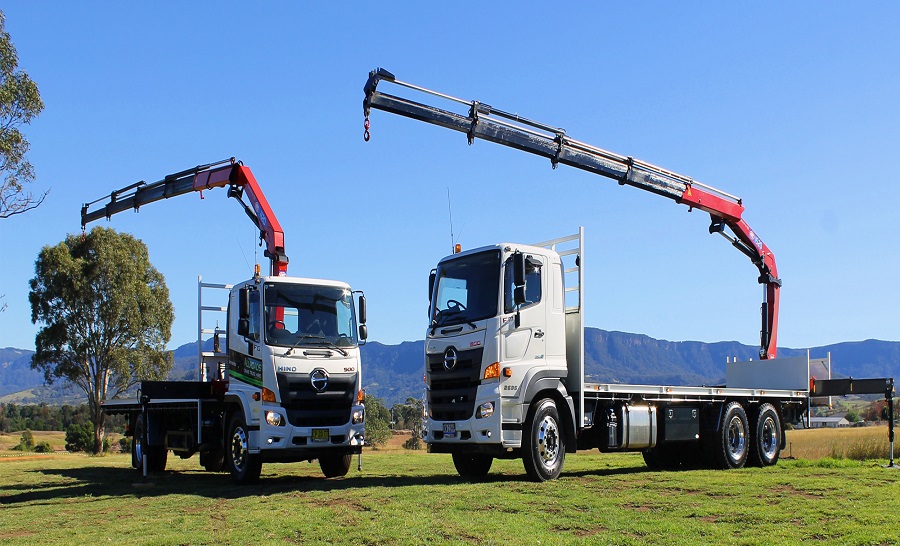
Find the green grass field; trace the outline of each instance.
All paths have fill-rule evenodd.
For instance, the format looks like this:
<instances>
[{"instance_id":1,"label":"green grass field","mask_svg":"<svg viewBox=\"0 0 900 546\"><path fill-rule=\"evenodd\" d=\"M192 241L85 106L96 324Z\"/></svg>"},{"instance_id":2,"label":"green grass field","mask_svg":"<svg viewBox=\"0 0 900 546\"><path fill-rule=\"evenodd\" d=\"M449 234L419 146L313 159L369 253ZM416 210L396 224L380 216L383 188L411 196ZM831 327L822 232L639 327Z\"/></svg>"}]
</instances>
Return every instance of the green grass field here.
<instances>
[{"instance_id":1,"label":"green grass field","mask_svg":"<svg viewBox=\"0 0 900 546\"><path fill-rule=\"evenodd\" d=\"M14 455L7 451L0 459L0 544L261 544L412 544L435 543L480 544L794 544L800 541L822 544L900 544L900 470L883 468L887 460L783 459L775 468L717 471L648 472L640 455L588 452L568 456L561 479L540 484L527 481L520 461L496 461L486 482L469 484L457 477L449 456L401 450L393 446L364 454L362 472L353 467L346 479L322 479L317 463L265 464L259 485L234 487L227 475L204 473L195 458L183 460L170 455L167 471L143 480L126 455L95 457L74 454Z\"/></svg>"}]
</instances>

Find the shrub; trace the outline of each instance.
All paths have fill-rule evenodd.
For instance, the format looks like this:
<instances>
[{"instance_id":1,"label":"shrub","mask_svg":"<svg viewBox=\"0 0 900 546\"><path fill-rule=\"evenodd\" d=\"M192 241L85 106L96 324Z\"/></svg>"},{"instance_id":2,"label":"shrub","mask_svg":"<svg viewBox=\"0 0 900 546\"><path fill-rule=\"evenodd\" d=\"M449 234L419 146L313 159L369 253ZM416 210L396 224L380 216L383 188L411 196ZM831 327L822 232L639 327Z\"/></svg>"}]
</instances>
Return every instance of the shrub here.
<instances>
[{"instance_id":1,"label":"shrub","mask_svg":"<svg viewBox=\"0 0 900 546\"><path fill-rule=\"evenodd\" d=\"M34 446L34 452L39 453L51 453L54 451L48 441L43 441Z\"/></svg>"},{"instance_id":2,"label":"shrub","mask_svg":"<svg viewBox=\"0 0 900 546\"><path fill-rule=\"evenodd\" d=\"M28 428L22 433L19 444L11 448L12 450L23 451L28 451L26 452L34 451L35 446L34 442L34 438L32 433Z\"/></svg>"},{"instance_id":3,"label":"shrub","mask_svg":"<svg viewBox=\"0 0 900 546\"><path fill-rule=\"evenodd\" d=\"M65 449L70 452L93 451L94 439L93 427L90 423L78 424L77 423L69 426L66 432L66 440Z\"/></svg>"},{"instance_id":4,"label":"shrub","mask_svg":"<svg viewBox=\"0 0 900 546\"><path fill-rule=\"evenodd\" d=\"M414 450L418 450L422 448L422 443L419 437L414 430L410 437L404 442L403 447L405 449Z\"/></svg>"}]
</instances>

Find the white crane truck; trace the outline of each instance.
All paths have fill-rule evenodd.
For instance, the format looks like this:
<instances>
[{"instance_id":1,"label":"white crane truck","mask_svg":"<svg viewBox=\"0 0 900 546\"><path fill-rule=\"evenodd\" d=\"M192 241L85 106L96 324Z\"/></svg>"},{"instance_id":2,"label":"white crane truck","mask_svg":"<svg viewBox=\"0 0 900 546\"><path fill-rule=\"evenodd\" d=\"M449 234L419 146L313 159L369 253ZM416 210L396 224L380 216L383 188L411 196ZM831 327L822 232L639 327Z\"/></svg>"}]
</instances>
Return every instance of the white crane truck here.
<instances>
[{"instance_id":1,"label":"white crane truck","mask_svg":"<svg viewBox=\"0 0 900 546\"><path fill-rule=\"evenodd\" d=\"M504 243L457 253L440 260L429 282L429 323L425 345L427 419L425 437L430 453L450 453L459 475L473 479L486 475L495 458L522 458L528 476L540 482L559 476L566 454L597 447L602 452L639 451L651 468L676 468L701 464L721 469L775 465L785 444L784 423L798 421L810 403L811 397L856 393L882 393L891 400L894 379L830 380L810 378L809 358L775 359L780 285L773 253L743 219L741 199L659 167L570 139L563 130L529 120L476 101L466 101L401 81L382 68L371 72L364 89L365 139L369 140L369 112L374 108L466 133L470 145L477 137L551 159L554 168L560 163L617 180L621 184L643 189L711 214L710 233L720 233L756 264L764 291L759 361L727 363L725 385L709 386L633 385L588 380L584 366L583 228L575 235L533 245ZM382 81L468 106L467 116L377 90ZM893 465L893 420L890 416L891 461Z\"/></svg>"},{"instance_id":2,"label":"white crane truck","mask_svg":"<svg viewBox=\"0 0 900 546\"><path fill-rule=\"evenodd\" d=\"M200 284L198 321L199 381L143 381L135 399L104 401L104 412L127 415L127 434L132 436L132 466L145 474L165 469L168 450L185 459L199 452L200 463L207 471L228 471L239 485L258 480L263 462L318 461L325 477L343 476L349 471L353 454L359 454L364 443L365 410L362 404L360 345L367 338L365 297L359 292L357 315L352 288L345 282L286 276L288 260L284 250L283 231L249 168L232 159L184 170L153 183L138 182L82 207L82 224L173 196L228 186L228 196L238 200L258 229L271 265L270 276L260 276L258 265L253 278L235 285ZM229 290L227 306L211 306L202 303L203 288ZM226 313L226 328L204 329L202 323L203 311ZM203 351L203 334L214 334L213 351ZM91 211L93 205L108 198L108 203ZM220 333L225 335L225 351L221 350Z\"/></svg>"}]
</instances>

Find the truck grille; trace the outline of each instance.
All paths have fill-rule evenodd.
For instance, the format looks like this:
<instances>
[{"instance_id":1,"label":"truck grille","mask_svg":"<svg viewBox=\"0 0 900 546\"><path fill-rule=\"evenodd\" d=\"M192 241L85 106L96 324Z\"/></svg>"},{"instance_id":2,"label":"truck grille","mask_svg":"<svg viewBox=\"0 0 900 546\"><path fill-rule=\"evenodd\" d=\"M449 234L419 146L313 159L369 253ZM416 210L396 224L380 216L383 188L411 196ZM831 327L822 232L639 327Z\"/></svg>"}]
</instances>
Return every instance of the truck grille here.
<instances>
[{"instance_id":1,"label":"truck grille","mask_svg":"<svg viewBox=\"0 0 900 546\"><path fill-rule=\"evenodd\" d=\"M456 365L449 371L444 366L444 354L427 355L427 359L430 378L430 388L427 394L431 418L437 421L454 421L468 419L473 415L477 388L480 383L480 376L483 348L458 351Z\"/></svg>"},{"instance_id":2,"label":"truck grille","mask_svg":"<svg viewBox=\"0 0 900 546\"><path fill-rule=\"evenodd\" d=\"M341 375L330 375L325 389L320 393L313 388L309 375L277 373L277 379L283 407L287 410L287 419L294 426L336 426L345 424L350 421L352 408L357 392L355 374Z\"/></svg>"}]
</instances>

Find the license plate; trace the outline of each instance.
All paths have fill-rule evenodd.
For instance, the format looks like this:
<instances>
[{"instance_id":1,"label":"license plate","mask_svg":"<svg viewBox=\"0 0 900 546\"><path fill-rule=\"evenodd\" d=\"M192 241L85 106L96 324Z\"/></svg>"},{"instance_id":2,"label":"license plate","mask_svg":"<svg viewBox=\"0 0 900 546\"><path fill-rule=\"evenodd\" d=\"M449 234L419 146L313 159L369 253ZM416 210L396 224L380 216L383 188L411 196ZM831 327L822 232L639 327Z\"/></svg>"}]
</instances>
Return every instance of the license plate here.
<instances>
[{"instance_id":1,"label":"license plate","mask_svg":"<svg viewBox=\"0 0 900 546\"><path fill-rule=\"evenodd\" d=\"M329 441L330 437L328 429L312 429L312 442L325 442Z\"/></svg>"},{"instance_id":2,"label":"license plate","mask_svg":"<svg viewBox=\"0 0 900 546\"><path fill-rule=\"evenodd\" d=\"M456 437L456 427L455 423L443 423L443 431L444 437Z\"/></svg>"}]
</instances>

